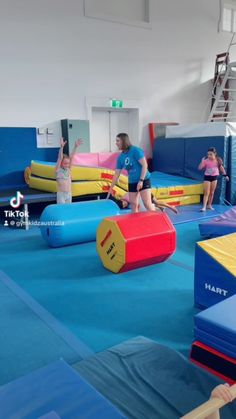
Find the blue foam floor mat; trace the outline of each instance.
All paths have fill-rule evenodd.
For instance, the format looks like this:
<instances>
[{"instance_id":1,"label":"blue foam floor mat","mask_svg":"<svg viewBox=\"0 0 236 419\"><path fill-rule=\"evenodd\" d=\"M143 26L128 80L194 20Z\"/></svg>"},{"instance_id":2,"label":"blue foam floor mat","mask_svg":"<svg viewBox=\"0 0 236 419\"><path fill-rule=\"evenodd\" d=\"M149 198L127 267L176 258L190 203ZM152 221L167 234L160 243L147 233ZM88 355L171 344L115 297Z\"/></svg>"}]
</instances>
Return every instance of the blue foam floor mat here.
<instances>
[{"instance_id":1,"label":"blue foam floor mat","mask_svg":"<svg viewBox=\"0 0 236 419\"><path fill-rule=\"evenodd\" d=\"M166 263L151 266L126 273L115 275L103 268L96 252L95 242L55 249L49 249L42 239L38 227L32 227L29 231L0 228L2 240L0 244L0 252L2 256L0 264L1 269L15 281L41 305L74 335L94 351L100 351L132 337L142 334L178 350L187 355L193 338L193 316L196 310L193 306L193 280L194 250L196 241L201 240L198 227L198 222L176 224L177 236L177 251Z\"/></svg>"},{"instance_id":2,"label":"blue foam floor mat","mask_svg":"<svg viewBox=\"0 0 236 419\"><path fill-rule=\"evenodd\" d=\"M74 336L49 313L28 295L2 272L0 272L0 328L1 332L0 343L1 348L0 367L0 384L3 384L58 359L63 358L71 363L84 358L93 354L91 350L78 339Z\"/></svg>"},{"instance_id":3,"label":"blue foam floor mat","mask_svg":"<svg viewBox=\"0 0 236 419\"><path fill-rule=\"evenodd\" d=\"M198 204L199 205L194 205L182 206L178 207L178 214L174 214L171 210L166 210L167 213L174 225L185 223L187 223L197 221L202 222L206 220L217 216L218 215L222 214L230 208L224 205L214 205L215 210L214 211L210 210L204 211L206 212L201 212L202 205Z\"/></svg>"},{"instance_id":4,"label":"blue foam floor mat","mask_svg":"<svg viewBox=\"0 0 236 419\"><path fill-rule=\"evenodd\" d=\"M178 419L183 415L208 400L211 391L221 380L197 367L176 351L140 336L124 342L98 354L89 359L78 363L73 367L102 394L120 409L129 419ZM234 419L236 415L236 404L222 408L222 419Z\"/></svg>"},{"instance_id":5,"label":"blue foam floor mat","mask_svg":"<svg viewBox=\"0 0 236 419\"><path fill-rule=\"evenodd\" d=\"M0 414L0 418L5 419L15 418L26 419L35 419L44 416L53 418L55 415L61 419L121 419L125 417L109 402L89 384L72 368L63 361L57 361L26 376L4 386L0 387L0 403L1 409Z\"/></svg>"},{"instance_id":6,"label":"blue foam floor mat","mask_svg":"<svg viewBox=\"0 0 236 419\"><path fill-rule=\"evenodd\" d=\"M151 266L126 273L116 275L104 269L97 254L95 243L89 243L50 250L42 240L39 232L35 227L27 231L21 230L4 232L4 246L0 244L0 250L2 254L1 266L3 270L39 303L75 335L95 351L99 351L132 337L142 334L152 339L161 338L162 343L168 344L178 350L188 351L192 336L192 319L190 313L194 314L193 301L193 272L184 266L177 266L169 262ZM191 262L191 253L188 260L180 260L188 266ZM193 252L193 242L192 247L186 246L188 252ZM184 234L181 239L184 254ZM176 335L176 320L179 326ZM14 264L12 264L12 254L14 254ZM157 326L153 328L155 321Z\"/></svg>"}]
</instances>

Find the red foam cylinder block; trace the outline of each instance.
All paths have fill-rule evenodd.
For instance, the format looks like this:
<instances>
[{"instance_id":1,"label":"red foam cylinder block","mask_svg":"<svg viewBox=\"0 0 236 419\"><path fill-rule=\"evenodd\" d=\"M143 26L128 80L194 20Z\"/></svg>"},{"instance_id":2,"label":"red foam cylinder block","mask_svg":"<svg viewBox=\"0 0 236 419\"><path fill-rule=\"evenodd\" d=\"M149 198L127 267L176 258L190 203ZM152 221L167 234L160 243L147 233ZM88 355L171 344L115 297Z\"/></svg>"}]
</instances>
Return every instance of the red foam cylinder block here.
<instances>
[{"instance_id":1,"label":"red foam cylinder block","mask_svg":"<svg viewBox=\"0 0 236 419\"><path fill-rule=\"evenodd\" d=\"M115 273L122 272L146 266L157 263L161 263L171 256L175 252L176 246L176 232L174 227L168 216L164 213L154 212L144 212L120 216L109 217L104 219L99 226L97 232L97 250L102 262L105 267Z\"/></svg>"}]
</instances>

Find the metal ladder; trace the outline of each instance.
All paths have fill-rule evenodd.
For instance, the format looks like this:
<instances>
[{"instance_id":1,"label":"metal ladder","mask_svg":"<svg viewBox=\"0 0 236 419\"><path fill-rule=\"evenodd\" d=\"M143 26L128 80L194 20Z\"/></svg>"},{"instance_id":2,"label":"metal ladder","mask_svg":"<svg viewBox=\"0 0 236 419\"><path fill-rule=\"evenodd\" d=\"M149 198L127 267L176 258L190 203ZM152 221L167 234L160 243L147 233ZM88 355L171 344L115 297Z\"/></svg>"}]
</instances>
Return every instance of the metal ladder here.
<instances>
[{"instance_id":1,"label":"metal ladder","mask_svg":"<svg viewBox=\"0 0 236 419\"><path fill-rule=\"evenodd\" d=\"M213 83L212 95L211 102L211 108L210 113L208 118L208 122L223 121L231 121L236 118L232 114L233 106L235 102L235 95L236 89L230 88L231 80L236 80L236 62L229 63L229 51L232 45L236 45L236 42L234 42L235 33L234 32L226 53L218 54L216 57L215 69L215 73Z\"/></svg>"}]
</instances>

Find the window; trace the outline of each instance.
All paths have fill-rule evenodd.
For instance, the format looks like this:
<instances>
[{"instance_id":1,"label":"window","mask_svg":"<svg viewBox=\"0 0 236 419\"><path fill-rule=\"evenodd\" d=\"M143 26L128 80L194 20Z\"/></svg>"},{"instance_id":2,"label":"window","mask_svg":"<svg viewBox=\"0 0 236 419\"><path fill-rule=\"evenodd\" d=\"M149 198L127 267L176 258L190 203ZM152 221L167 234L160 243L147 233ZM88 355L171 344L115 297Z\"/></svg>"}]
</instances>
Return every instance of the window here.
<instances>
[{"instance_id":1,"label":"window","mask_svg":"<svg viewBox=\"0 0 236 419\"><path fill-rule=\"evenodd\" d=\"M149 9L149 0L88 0L84 0L84 13L86 17L90 17L114 22L143 27L150 28Z\"/></svg>"},{"instance_id":2,"label":"window","mask_svg":"<svg viewBox=\"0 0 236 419\"><path fill-rule=\"evenodd\" d=\"M227 0L227 2L223 0L221 6L221 28L223 31L232 32L236 32L236 1L234 0Z\"/></svg>"}]
</instances>

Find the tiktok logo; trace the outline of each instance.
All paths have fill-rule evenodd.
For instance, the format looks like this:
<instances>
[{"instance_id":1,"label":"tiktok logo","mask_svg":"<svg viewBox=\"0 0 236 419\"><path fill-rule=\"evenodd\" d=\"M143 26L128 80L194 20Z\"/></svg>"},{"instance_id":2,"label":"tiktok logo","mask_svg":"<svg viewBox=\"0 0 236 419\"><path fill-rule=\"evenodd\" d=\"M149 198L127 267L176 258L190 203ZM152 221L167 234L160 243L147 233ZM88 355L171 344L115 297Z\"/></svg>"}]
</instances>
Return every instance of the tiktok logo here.
<instances>
[{"instance_id":1,"label":"tiktok logo","mask_svg":"<svg viewBox=\"0 0 236 419\"><path fill-rule=\"evenodd\" d=\"M16 192L16 196L12 197L10 201L10 205L14 208L18 208L21 204L21 200L25 197L20 193L22 192L18 191Z\"/></svg>"}]
</instances>

